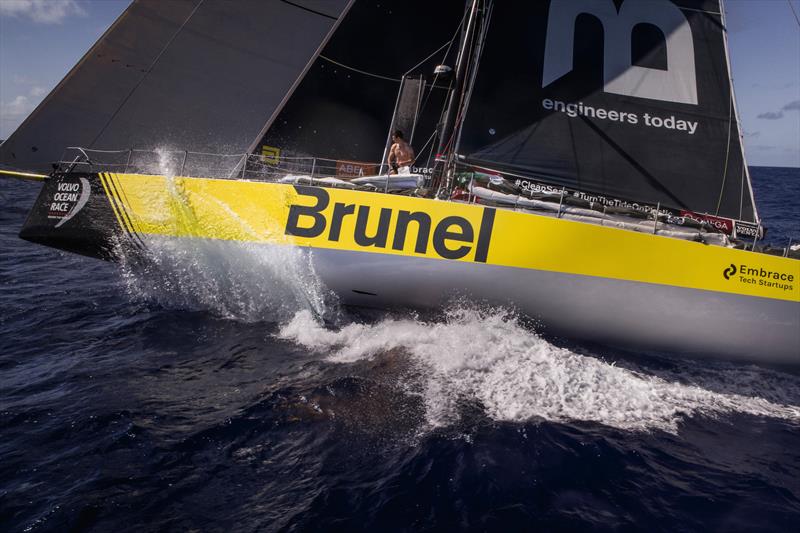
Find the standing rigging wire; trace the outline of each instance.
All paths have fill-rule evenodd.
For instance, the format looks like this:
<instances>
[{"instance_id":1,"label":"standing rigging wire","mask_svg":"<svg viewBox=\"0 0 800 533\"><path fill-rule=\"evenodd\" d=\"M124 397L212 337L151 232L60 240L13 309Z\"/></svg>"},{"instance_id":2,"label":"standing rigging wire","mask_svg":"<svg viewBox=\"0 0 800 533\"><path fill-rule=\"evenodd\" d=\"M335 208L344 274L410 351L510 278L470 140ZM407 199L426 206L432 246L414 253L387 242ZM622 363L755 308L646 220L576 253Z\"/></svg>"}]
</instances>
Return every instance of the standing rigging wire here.
<instances>
[{"instance_id":1,"label":"standing rigging wire","mask_svg":"<svg viewBox=\"0 0 800 533\"><path fill-rule=\"evenodd\" d=\"M793 4L792 4L791 0L787 0L787 1L797 23L798 27L800 27L800 17L795 9Z\"/></svg>"},{"instance_id":2,"label":"standing rigging wire","mask_svg":"<svg viewBox=\"0 0 800 533\"><path fill-rule=\"evenodd\" d=\"M465 13L465 19L468 13L468 21L462 32L462 36L459 42L459 48L455 66L454 79L447 100L445 117L441 126L437 154L442 154L446 153L454 138L454 127L461 111L460 106L464 96L464 81L469 70L472 53L470 44L474 44L475 25L479 23L478 19L480 10L478 8L479 0L468 2L469 6ZM448 152L448 156L445 161L437 158L432 179L430 183L438 196L441 190L441 182L449 166L452 154Z\"/></svg>"},{"instance_id":3,"label":"standing rigging wire","mask_svg":"<svg viewBox=\"0 0 800 533\"><path fill-rule=\"evenodd\" d=\"M457 112L454 118L452 131L441 152L449 154L445 164L449 166L456 155L455 151L460 140L460 136L469 103L481 53L482 42L485 38L491 11L491 1L487 2L481 2L476 11L483 13L478 23L479 27L469 36L469 42L463 43L463 51L467 56L462 58L466 66L463 75L466 82L459 95ZM444 187L449 193L451 185L449 176L444 183L440 184L439 191Z\"/></svg>"},{"instance_id":4,"label":"standing rigging wire","mask_svg":"<svg viewBox=\"0 0 800 533\"><path fill-rule=\"evenodd\" d=\"M439 64L443 64L450 53L453 44L456 40L457 35L463 26L466 16L466 11L460 21L452 37L446 44L447 48L444 53ZM420 114L424 109L424 107L431 93L433 88L437 87L436 83L439 78L440 74L436 73L430 87L431 90L428 95L420 111ZM445 47L444 45L424 60L413 67L405 74L409 73L431 58L435 54Z\"/></svg>"},{"instance_id":5,"label":"standing rigging wire","mask_svg":"<svg viewBox=\"0 0 800 533\"><path fill-rule=\"evenodd\" d=\"M378 74L368 72L336 61L320 53L319 57L333 64L345 69L364 75L392 82L399 83L403 80L396 78L394 78Z\"/></svg>"},{"instance_id":6,"label":"standing rigging wire","mask_svg":"<svg viewBox=\"0 0 800 533\"><path fill-rule=\"evenodd\" d=\"M728 172L732 135L731 129L734 123L737 129L739 146L743 176L746 176L754 222L760 226L760 220L756 206L751 182L746 160L744 149L742 126L737 109L734 85L732 75L732 67L729 52L728 33L726 17L726 10L721 0L720 1L720 15L722 32L728 77L729 103L728 130L728 136L722 181L715 211L715 215L718 215L721 208Z\"/></svg>"},{"instance_id":7,"label":"standing rigging wire","mask_svg":"<svg viewBox=\"0 0 800 533\"><path fill-rule=\"evenodd\" d=\"M453 144L456 137L456 133L461 125L463 118L465 98L466 92L463 92L459 95L458 110L454 123L453 132L445 146L445 151L449 151L453 148ZM467 55L465 59L467 66L464 74L465 78L470 78L472 73L473 65L473 57L477 32L472 35L466 51Z\"/></svg>"},{"instance_id":8,"label":"standing rigging wire","mask_svg":"<svg viewBox=\"0 0 800 533\"><path fill-rule=\"evenodd\" d=\"M436 134L436 130L434 130L432 134L429 137L427 141L423 144L422 148L420 148L419 153L422 154L426 149L431 141L435 138ZM430 160L430 156L431 154L429 153L428 161ZM431 143L431 153L433 149L433 148ZM429 167L429 162L427 166Z\"/></svg>"},{"instance_id":9,"label":"standing rigging wire","mask_svg":"<svg viewBox=\"0 0 800 533\"><path fill-rule=\"evenodd\" d=\"M432 135L430 139L434 139L438 136L439 130L439 126L444 122L446 111L447 113L447 107L443 106L442 110L439 116L439 119ZM431 160L434 154L435 144L431 143L430 149L427 160L426 165L427 168L430 168L431 164ZM432 89L423 105L423 109L428 99L432 93ZM452 80L451 83L447 90L451 90L452 84Z\"/></svg>"},{"instance_id":10,"label":"standing rigging wire","mask_svg":"<svg viewBox=\"0 0 800 533\"><path fill-rule=\"evenodd\" d=\"M734 115L734 98L732 72L730 64L728 64L729 92L729 98L728 121L725 159L722 180L716 208L714 214L718 216L723 198L727 178L730 155L731 143L731 128ZM720 15L723 22L722 30L727 40L727 27L725 24L725 9L720 2ZM744 153L742 159L742 164L744 167ZM737 128L738 126L738 117L734 117L737 119ZM740 137L739 143L742 142Z\"/></svg>"},{"instance_id":11,"label":"standing rigging wire","mask_svg":"<svg viewBox=\"0 0 800 533\"><path fill-rule=\"evenodd\" d=\"M320 54L319 57L337 66L360 74L391 82L400 83L402 79L366 71L358 68L347 65L328 57L324 54ZM452 44L452 40L446 42L433 52L402 75L405 76L429 60L444 48Z\"/></svg>"},{"instance_id":12,"label":"standing rigging wire","mask_svg":"<svg viewBox=\"0 0 800 533\"><path fill-rule=\"evenodd\" d=\"M451 50L453 45L456 41L458 33L461 31L466 20L468 12L465 10L459 23L454 32L452 38L448 41L448 45L442 58L440 64L444 64ZM427 95L420 109L418 114L422 115L427 105L439 78L440 74L436 73L431 84ZM437 126L428 142L426 142L426 146L431 140L435 138L438 133L438 127L443 121L446 110L446 106L444 106L440 115ZM425 167L430 167L431 159L433 155L434 145L432 142ZM452 88L452 84L454 80L451 80L447 88L449 92ZM420 153L424 152L424 146Z\"/></svg>"},{"instance_id":13,"label":"standing rigging wire","mask_svg":"<svg viewBox=\"0 0 800 533\"><path fill-rule=\"evenodd\" d=\"M452 44L453 38L445 43L436 50L429 55L424 59L415 65L405 72L404 76L409 74L432 58L432 57L443 49L443 48L448 47L448 52Z\"/></svg>"},{"instance_id":14,"label":"standing rigging wire","mask_svg":"<svg viewBox=\"0 0 800 533\"><path fill-rule=\"evenodd\" d=\"M483 44L486 38L486 33L491 20L492 4L491 0L483 2L481 10L483 13L480 23L480 27L475 33L470 44L467 70L465 74L467 81L459 103L459 112L456 119L453 136L448 144L450 149L454 151L454 155L458 151L463 127L471 98L474 85L479 68L479 64L482 53Z\"/></svg>"},{"instance_id":15,"label":"standing rigging wire","mask_svg":"<svg viewBox=\"0 0 800 533\"><path fill-rule=\"evenodd\" d=\"M471 69L464 98L462 122L458 126L454 149L458 151L460 148L461 137L463 129L463 123L469 108L482 55L487 36L488 29L491 23L493 7L493 0L484 0L483 7L484 15L481 21L481 26L479 30L476 34L475 53L474 61L471 65Z\"/></svg>"},{"instance_id":16,"label":"standing rigging wire","mask_svg":"<svg viewBox=\"0 0 800 533\"><path fill-rule=\"evenodd\" d=\"M440 63L444 63L452 48L457 39L457 35L461 30L466 19L467 11L462 16L462 17L451 38L405 72L403 78L427 62L446 47ZM395 83L401 83L402 79L375 73L360 69L337 61L321 53L318 57L335 65L359 74ZM427 94L417 114L418 116L423 114L429 101L434 89L451 89L452 82L447 88L437 85L440 74L436 73L431 84L425 83L424 90L427 90ZM433 133L420 151L420 155L437 134L436 128ZM430 166L430 158L433 154L433 144L431 144L431 152L428 158L428 166ZM439 124L442 122L442 117L440 116Z\"/></svg>"}]
</instances>

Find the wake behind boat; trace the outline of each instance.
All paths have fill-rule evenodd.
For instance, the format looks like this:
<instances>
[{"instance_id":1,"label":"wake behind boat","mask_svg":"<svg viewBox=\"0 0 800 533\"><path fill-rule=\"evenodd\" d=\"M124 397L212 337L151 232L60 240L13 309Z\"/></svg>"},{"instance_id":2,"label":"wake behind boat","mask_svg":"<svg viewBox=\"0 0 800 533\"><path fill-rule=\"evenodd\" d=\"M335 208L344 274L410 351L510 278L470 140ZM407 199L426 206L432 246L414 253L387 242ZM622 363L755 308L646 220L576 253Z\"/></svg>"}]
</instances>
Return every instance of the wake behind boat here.
<instances>
[{"instance_id":1,"label":"wake behind boat","mask_svg":"<svg viewBox=\"0 0 800 533\"><path fill-rule=\"evenodd\" d=\"M453 19L457 37L445 53L433 79L402 75L390 123L418 135L430 126L428 163L407 174L390 174L382 161L364 164L376 146L349 147L347 160L292 155L297 149L331 151L336 137L300 138L298 131L331 129L329 112L311 113L315 75L308 70L354 36L371 8L347 2L317 32L305 62L298 60L264 115L268 124L256 133L257 153L232 158L179 150L174 172L158 172L140 159L157 159L146 150L97 151L149 129L123 121L130 97L105 122L99 120L87 148L68 154L47 181L20 235L25 239L92 256L113 259L122 254L143 254L163 240L219 241L235 246L289 247L307 256L320 280L346 304L371 307L440 308L455 296L515 308L534 319L549 333L632 348L798 364L800 360L800 267L789 246L772 254L756 252L763 230L755 205L738 129L719 2L713 0L640 2L626 0L619 11L583 1L515 5L476 0L456 9L449 4L436 7L443 20ZM87 60L0 149L3 160L22 168L35 167L22 149L44 126L47 113L71 104L63 93L94 67ZM276 3L269 15L313 26L320 21ZM276 29L267 35L275 49L295 50L294 37ZM597 23L609 33L602 57L592 56L591 43ZM224 9L221 2L198 3L182 25L205 24L195 12ZM131 87L133 98L159 77L181 85L172 72L165 71ZM142 2L135 2L118 25L141 25ZM352 101L333 87L318 108ZM523 70L501 58L510 50L519 50ZM425 102L446 95L433 117ZM94 48L114 45L113 30ZM369 128L354 115L350 131ZM603 67L601 83L594 79L597 61ZM65 132L67 138L86 139L87 135ZM167 52L180 35L164 43ZM263 80L274 91L279 82Z\"/></svg>"}]
</instances>

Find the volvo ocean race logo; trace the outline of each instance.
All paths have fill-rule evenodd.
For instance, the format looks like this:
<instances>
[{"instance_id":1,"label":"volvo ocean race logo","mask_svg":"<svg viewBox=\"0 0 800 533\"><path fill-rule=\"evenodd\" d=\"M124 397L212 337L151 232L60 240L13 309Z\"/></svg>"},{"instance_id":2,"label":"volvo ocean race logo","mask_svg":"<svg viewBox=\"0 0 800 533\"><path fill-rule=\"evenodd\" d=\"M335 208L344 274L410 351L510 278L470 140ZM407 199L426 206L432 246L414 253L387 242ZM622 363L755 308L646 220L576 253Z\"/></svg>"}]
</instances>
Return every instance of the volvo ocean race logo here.
<instances>
[{"instance_id":1,"label":"volvo ocean race logo","mask_svg":"<svg viewBox=\"0 0 800 533\"><path fill-rule=\"evenodd\" d=\"M728 280L737 273L737 269L735 265L731 264L730 266L723 271L723 276L724 276L726 280Z\"/></svg>"},{"instance_id":2,"label":"volvo ocean race logo","mask_svg":"<svg viewBox=\"0 0 800 533\"><path fill-rule=\"evenodd\" d=\"M55 192L50 203L47 217L50 219L57 219L56 228L61 226L76 215L88 202L91 192L91 187L87 178L79 178L79 182L63 181L57 183Z\"/></svg>"},{"instance_id":3,"label":"volvo ocean race logo","mask_svg":"<svg viewBox=\"0 0 800 533\"><path fill-rule=\"evenodd\" d=\"M573 70L573 54L575 39L581 37L575 35L575 22L579 15L586 14L596 17L603 27L604 43L603 72L605 92L628 96L695 105L698 104L694 45L692 31L686 18L680 9L668 0L653 0L646 2L625 0L618 12L612 0L552 0L549 7L548 21L543 70L542 87L546 87ZM654 26L664 37L667 65L665 70L634 65L632 59L632 39L634 27L641 24Z\"/></svg>"}]
</instances>

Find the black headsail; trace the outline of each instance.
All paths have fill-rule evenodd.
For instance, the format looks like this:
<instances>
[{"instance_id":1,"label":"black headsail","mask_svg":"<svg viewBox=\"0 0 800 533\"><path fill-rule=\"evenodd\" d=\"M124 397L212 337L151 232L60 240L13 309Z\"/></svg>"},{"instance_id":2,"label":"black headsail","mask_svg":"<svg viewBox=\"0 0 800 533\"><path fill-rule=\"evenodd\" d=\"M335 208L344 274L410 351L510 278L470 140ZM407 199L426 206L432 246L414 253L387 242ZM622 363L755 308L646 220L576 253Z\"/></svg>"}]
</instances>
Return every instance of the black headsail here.
<instances>
[{"instance_id":1,"label":"black headsail","mask_svg":"<svg viewBox=\"0 0 800 533\"><path fill-rule=\"evenodd\" d=\"M527 2L497 1L459 148L471 163L577 190L676 209L753 222L758 222L744 156L731 85L724 20L719 0L546 0Z\"/></svg>"},{"instance_id":2,"label":"black headsail","mask_svg":"<svg viewBox=\"0 0 800 533\"><path fill-rule=\"evenodd\" d=\"M376 163L383 153L403 77L424 82L413 141L419 166L427 166L429 153L435 152L436 141L432 136L436 130L447 94L448 82L433 75L434 67L441 62L453 62L458 49L458 38L467 0L384 2L361 0L355 2L322 52L263 138L261 144L266 153L282 154L295 152L337 160L351 160ZM406 139L413 131L405 131Z\"/></svg>"},{"instance_id":3,"label":"black headsail","mask_svg":"<svg viewBox=\"0 0 800 533\"><path fill-rule=\"evenodd\" d=\"M47 171L68 146L115 150L167 148L200 152L244 153L251 150L275 118L354 0L168 0L136 0L0 148L0 164L20 169Z\"/></svg>"}]
</instances>

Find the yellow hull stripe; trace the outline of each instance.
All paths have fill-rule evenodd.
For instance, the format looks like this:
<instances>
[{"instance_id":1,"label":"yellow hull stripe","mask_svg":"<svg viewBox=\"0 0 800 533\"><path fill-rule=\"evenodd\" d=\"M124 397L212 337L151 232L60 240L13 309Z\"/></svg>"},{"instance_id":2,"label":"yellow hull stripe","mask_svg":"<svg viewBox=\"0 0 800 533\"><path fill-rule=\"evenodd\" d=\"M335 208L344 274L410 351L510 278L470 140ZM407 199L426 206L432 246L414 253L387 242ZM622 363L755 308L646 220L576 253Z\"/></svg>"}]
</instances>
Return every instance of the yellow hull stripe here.
<instances>
[{"instance_id":1,"label":"yellow hull stripe","mask_svg":"<svg viewBox=\"0 0 800 533\"><path fill-rule=\"evenodd\" d=\"M340 189L323 189L329 203L318 215L325 228L318 236L286 235L292 206L316 206L316 200L289 185L229 180L117 174L112 175L118 189L116 199L121 201L133 227L141 234L294 245L445 260L440 252L464 247L470 251L457 260L503 266L634 281L800 302L800 261L659 236L503 209L496 210L484 260L480 258L478 236L485 210L483 206ZM358 213L368 206L363 235L378 235L381 211L389 219L386 243L369 245L356 238ZM429 239L419 238L418 223L407 224L405 235L398 237L400 211L422 214L430 219ZM453 226L447 225L457 218L472 231L472 240L452 236ZM301 227L309 228L316 219L308 215L299 217ZM334 231L337 208L341 224ZM438 236L441 245L438 249L433 244Z\"/></svg>"}]
</instances>

